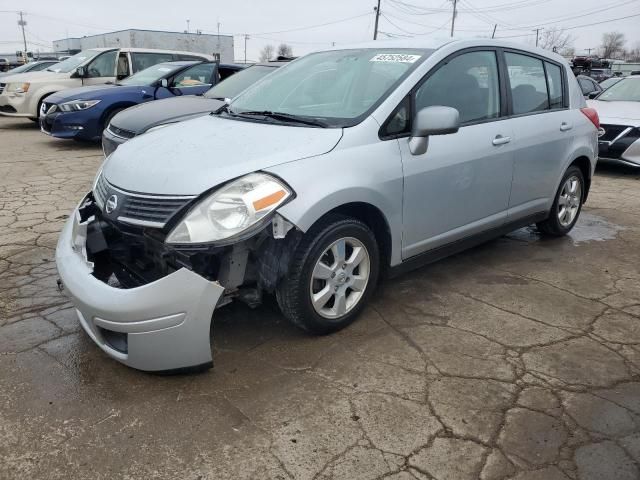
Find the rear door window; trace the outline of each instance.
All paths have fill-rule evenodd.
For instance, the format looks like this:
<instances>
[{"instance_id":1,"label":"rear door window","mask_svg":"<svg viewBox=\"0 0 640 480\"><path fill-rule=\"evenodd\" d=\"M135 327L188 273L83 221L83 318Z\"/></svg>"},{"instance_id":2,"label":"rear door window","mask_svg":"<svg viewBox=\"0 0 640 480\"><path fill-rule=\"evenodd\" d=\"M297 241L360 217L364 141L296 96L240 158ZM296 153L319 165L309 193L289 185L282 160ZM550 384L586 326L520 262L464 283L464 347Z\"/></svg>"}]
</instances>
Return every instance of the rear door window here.
<instances>
[{"instance_id":1,"label":"rear door window","mask_svg":"<svg viewBox=\"0 0 640 480\"><path fill-rule=\"evenodd\" d=\"M139 71L155 65L159 63L168 62L174 61L173 54L169 53L154 53L135 52L131 53L132 61L133 73L137 73Z\"/></svg>"},{"instance_id":2,"label":"rear door window","mask_svg":"<svg viewBox=\"0 0 640 480\"><path fill-rule=\"evenodd\" d=\"M505 56L510 84L513 109L513 113L517 115L541 111L549 109L549 98L547 90L547 83L542 60L530 56L507 52Z\"/></svg>"},{"instance_id":3,"label":"rear door window","mask_svg":"<svg viewBox=\"0 0 640 480\"><path fill-rule=\"evenodd\" d=\"M556 65L545 61L545 66L549 91L550 109L561 108L564 106L563 90L562 85L562 77L561 68Z\"/></svg>"}]
</instances>

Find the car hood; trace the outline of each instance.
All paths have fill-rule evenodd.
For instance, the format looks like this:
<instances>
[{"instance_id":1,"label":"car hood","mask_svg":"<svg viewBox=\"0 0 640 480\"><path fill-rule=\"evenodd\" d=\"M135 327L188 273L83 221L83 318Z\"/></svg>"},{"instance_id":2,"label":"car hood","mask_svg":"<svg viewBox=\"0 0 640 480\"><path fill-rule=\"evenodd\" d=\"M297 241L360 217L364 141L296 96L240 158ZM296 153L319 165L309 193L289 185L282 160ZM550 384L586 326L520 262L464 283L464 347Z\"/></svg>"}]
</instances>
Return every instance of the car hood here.
<instances>
[{"instance_id":1,"label":"car hood","mask_svg":"<svg viewBox=\"0 0 640 480\"><path fill-rule=\"evenodd\" d=\"M36 72L30 72L13 74L3 80L3 83L26 83L24 82L33 83L49 83L61 79L68 79L70 75L69 73L59 73L43 71L38 71Z\"/></svg>"},{"instance_id":2,"label":"car hood","mask_svg":"<svg viewBox=\"0 0 640 480\"><path fill-rule=\"evenodd\" d=\"M157 125L181 121L192 117L206 114L216 110L222 106L223 102L218 100L206 98L201 96L183 96L159 100L139 105L125 110L116 115L111 121L112 126L139 134Z\"/></svg>"},{"instance_id":3,"label":"car hood","mask_svg":"<svg viewBox=\"0 0 640 480\"><path fill-rule=\"evenodd\" d=\"M59 103L72 100L89 100L103 97L104 95L124 93L128 90L139 90L141 87L121 87L111 84L107 85L104 84L100 85L89 86L65 89L46 98L48 103ZM143 87L141 88L149 90L152 94L154 88L148 87Z\"/></svg>"},{"instance_id":4,"label":"car hood","mask_svg":"<svg viewBox=\"0 0 640 480\"><path fill-rule=\"evenodd\" d=\"M619 124L623 125L640 126L640 102L626 101L609 101L587 100L588 106L594 108L598 113L601 123L606 124Z\"/></svg>"},{"instance_id":5,"label":"car hood","mask_svg":"<svg viewBox=\"0 0 640 480\"><path fill-rule=\"evenodd\" d=\"M106 161L103 170L106 180L114 186L133 192L170 195L196 195L239 176L277 165L323 154L333 149L342 137L342 129L304 127L234 120L210 115L168 126L133 139L121 145Z\"/></svg>"}]
</instances>

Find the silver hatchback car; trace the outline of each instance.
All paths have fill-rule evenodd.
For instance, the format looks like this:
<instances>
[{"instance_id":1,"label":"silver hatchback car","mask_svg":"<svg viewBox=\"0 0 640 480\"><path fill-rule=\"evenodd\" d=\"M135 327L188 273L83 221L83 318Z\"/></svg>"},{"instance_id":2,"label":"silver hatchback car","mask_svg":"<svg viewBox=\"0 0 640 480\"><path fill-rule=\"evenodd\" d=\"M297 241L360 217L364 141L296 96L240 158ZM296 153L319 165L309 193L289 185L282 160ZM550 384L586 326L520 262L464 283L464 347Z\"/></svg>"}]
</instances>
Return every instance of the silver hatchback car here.
<instances>
[{"instance_id":1,"label":"silver hatchback car","mask_svg":"<svg viewBox=\"0 0 640 480\"><path fill-rule=\"evenodd\" d=\"M299 327L313 334L327 334L351 324L369 301L380 277L428 263L514 229L535 223L543 234L559 236L571 231L586 199L597 158L598 114L587 106L568 64L558 54L500 41L477 39L428 44L416 41L381 42L311 53L274 72L210 115L151 132L124 144L105 160L91 191L80 201L61 234L56 254L59 273L85 331L109 356L139 370L160 371L211 367L210 329L214 310L236 299L256 305L264 294L275 294L284 315Z\"/></svg>"}]
</instances>

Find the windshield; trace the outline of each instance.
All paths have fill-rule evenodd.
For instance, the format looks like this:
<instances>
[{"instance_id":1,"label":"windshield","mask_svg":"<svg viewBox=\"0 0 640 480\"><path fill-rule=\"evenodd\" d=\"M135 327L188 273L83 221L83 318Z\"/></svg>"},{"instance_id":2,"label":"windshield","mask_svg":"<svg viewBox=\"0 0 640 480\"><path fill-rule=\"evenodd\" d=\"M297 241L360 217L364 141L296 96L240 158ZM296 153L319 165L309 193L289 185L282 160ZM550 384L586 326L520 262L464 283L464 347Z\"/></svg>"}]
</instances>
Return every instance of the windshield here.
<instances>
[{"instance_id":1,"label":"windshield","mask_svg":"<svg viewBox=\"0 0 640 480\"><path fill-rule=\"evenodd\" d=\"M250 86L266 75L275 71L278 67L274 66L254 65L246 68L232 75L209 90L203 95L208 98L218 98L220 99L233 98Z\"/></svg>"},{"instance_id":2,"label":"windshield","mask_svg":"<svg viewBox=\"0 0 640 480\"><path fill-rule=\"evenodd\" d=\"M230 105L230 110L235 113L266 111L321 120L329 126L343 127L355 125L361 121L363 116L383 98L420 63L434 50L402 49L355 49L319 52L305 56L280 69L240 94Z\"/></svg>"},{"instance_id":3,"label":"windshield","mask_svg":"<svg viewBox=\"0 0 640 480\"><path fill-rule=\"evenodd\" d=\"M185 65L173 65L165 63L155 65L140 71L133 75L117 83L120 85L132 85L149 86L161 79L169 75L173 72L183 67Z\"/></svg>"},{"instance_id":4,"label":"windshield","mask_svg":"<svg viewBox=\"0 0 640 480\"><path fill-rule=\"evenodd\" d=\"M617 83L622 80L620 79L622 78L613 77L608 79L601 82L600 85L603 89L606 89Z\"/></svg>"},{"instance_id":5,"label":"windshield","mask_svg":"<svg viewBox=\"0 0 640 480\"><path fill-rule=\"evenodd\" d=\"M85 50L67 59L48 68L46 70L58 73L66 73L70 72L82 64L98 55L104 52L97 50Z\"/></svg>"},{"instance_id":6,"label":"windshield","mask_svg":"<svg viewBox=\"0 0 640 480\"><path fill-rule=\"evenodd\" d=\"M597 99L603 101L640 101L640 78L628 78L620 81L603 92Z\"/></svg>"},{"instance_id":7,"label":"windshield","mask_svg":"<svg viewBox=\"0 0 640 480\"><path fill-rule=\"evenodd\" d=\"M5 73L11 73L11 74L23 72L27 71L33 65L28 63L10 70Z\"/></svg>"}]
</instances>

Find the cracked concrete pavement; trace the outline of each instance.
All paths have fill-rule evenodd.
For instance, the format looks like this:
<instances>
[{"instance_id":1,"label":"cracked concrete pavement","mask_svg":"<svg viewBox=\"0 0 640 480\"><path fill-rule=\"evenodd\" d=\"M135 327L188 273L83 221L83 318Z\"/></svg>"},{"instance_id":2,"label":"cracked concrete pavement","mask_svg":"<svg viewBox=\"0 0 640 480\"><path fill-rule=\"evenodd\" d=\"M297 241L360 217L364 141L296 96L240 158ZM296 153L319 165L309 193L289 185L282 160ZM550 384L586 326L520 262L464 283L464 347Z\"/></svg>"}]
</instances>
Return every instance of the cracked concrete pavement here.
<instances>
[{"instance_id":1,"label":"cracked concrete pavement","mask_svg":"<svg viewBox=\"0 0 640 480\"><path fill-rule=\"evenodd\" d=\"M0 119L0 479L126 478L165 479L296 479L567 480L638 479L640 469L640 174L618 166L600 167L578 228L568 238L544 240L527 228L383 284L374 302L353 326L329 337L309 337L289 325L278 313L273 300L254 311L238 303L218 312L213 330L214 370L198 375L163 377L134 371L107 358L80 329L67 298L57 290L54 249L63 220L89 186L103 155L97 146L48 139L28 121Z\"/></svg>"}]
</instances>

